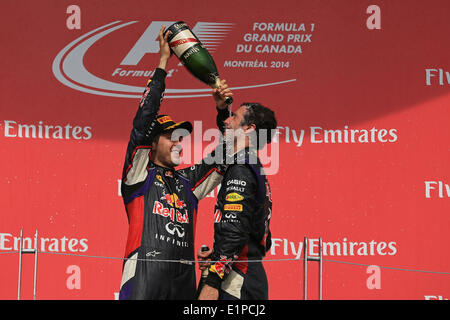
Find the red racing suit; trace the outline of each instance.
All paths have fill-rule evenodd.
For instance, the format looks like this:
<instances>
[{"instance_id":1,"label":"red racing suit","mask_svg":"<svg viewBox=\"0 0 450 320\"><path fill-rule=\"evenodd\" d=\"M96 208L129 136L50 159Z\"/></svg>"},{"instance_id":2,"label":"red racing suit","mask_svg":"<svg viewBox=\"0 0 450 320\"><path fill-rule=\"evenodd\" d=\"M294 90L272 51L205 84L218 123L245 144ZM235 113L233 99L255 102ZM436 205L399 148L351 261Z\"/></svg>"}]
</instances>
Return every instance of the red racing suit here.
<instances>
[{"instance_id":1,"label":"red racing suit","mask_svg":"<svg viewBox=\"0 0 450 320\"><path fill-rule=\"evenodd\" d=\"M121 189L129 224L128 236L126 245L119 299L194 299L196 286L195 267L190 261L194 261L194 235L198 201L207 195L221 182L225 167L223 165L205 161L186 169L178 171L158 166L151 162L149 141L164 93L166 72L158 68L149 82L140 103L139 108L133 121L133 127L128 145L123 169ZM163 262L159 260L173 260L178 262Z\"/></svg>"}]
</instances>

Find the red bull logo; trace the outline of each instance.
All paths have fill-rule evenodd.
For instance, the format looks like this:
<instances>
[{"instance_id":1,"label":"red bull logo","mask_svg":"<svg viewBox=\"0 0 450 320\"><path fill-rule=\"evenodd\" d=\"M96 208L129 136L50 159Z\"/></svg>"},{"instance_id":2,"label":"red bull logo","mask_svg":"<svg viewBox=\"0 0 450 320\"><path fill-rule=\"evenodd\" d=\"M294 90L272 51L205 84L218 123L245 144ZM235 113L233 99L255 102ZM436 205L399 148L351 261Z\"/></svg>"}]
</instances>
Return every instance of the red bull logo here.
<instances>
[{"instance_id":1,"label":"red bull logo","mask_svg":"<svg viewBox=\"0 0 450 320\"><path fill-rule=\"evenodd\" d=\"M162 200L164 199L167 203L168 205L181 209L186 207L186 205L183 201L179 199L178 195L174 193L175 194L167 195L169 194L164 195L161 199Z\"/></svg>"},{"instance_id":2,"label":"red bull logo","mask_svg":"<svg viewBox=\"0 0 450 320\"><path fill-rule=\"evenodd\" d=\"M218 274L220 278L223 278L226 272L227 275L230 271L230 264L232 261L232 259L229 259L225 256L221 255L220 258L219 262L217 262L210 267L210 271L214 272Z\"/></svg>"},{"instance_id":3,"label":"red bull logo","mask_svg":"<svg viewBox=\"0 0 450 320\"><path fill-rule=\"evenodd\" d=\"M166 171L165 174L165 176L170 177L174 178L172 177L174 177L172 171Z\"/></svg>"},{"instance_id":4,"label":"red bull logo","mask_svg":"<svg viewBox=\"0 0 450 320\"><path fill-rule=\"evenodd\" d=\"M165 217L169 217L172 221L175 221L179 223L189 223L189 219L187 211L183 214L178 210L174 208L167 208L160 202L155 200L152 212L155 214Z\"/></svg>"}]
</instances>

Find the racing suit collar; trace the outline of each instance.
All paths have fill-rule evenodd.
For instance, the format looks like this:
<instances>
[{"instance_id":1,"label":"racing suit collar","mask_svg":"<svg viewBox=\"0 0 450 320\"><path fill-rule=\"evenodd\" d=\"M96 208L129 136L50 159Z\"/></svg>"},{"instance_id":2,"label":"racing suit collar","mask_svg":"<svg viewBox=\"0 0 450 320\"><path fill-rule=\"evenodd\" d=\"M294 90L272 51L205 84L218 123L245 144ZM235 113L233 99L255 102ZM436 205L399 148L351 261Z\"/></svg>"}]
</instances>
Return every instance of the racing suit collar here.
<instances>
[{"instance_id":1,"label":"racing suit collar","mask_svg":"<svg viewBox=\"0 0 450 320\"><path fill-rule=\"evenodd\" d=\"M233 154L228 156L227 154L227 158L226 163L229 164L242 164L246 162L249 163L256 164L258 155L256 148L250 146L239 150Z\"/></svg>"},{"instance_id":2,"label":"racing suit collar","mask_svg":"<svg viewBox=\"0 0 450 320\"><path fill-rule=\"evenodd\" d=\"M154 166L156 168L165 172L165 171L169 171L173 173L175 173L175 168L170 168L164 167L154 163L154 162L151 161L152 166Z\"/></svg>"}]
</instances>

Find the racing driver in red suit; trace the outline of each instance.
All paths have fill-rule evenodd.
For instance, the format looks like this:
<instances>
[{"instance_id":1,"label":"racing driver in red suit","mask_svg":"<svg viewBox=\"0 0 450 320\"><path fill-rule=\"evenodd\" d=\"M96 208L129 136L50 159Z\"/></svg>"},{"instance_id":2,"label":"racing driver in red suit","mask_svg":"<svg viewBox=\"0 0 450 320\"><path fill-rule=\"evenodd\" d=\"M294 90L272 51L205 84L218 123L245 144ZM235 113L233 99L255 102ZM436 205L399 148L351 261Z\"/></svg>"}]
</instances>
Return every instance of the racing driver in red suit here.
<instances>
[{"instance_id":1,"label":"racing driver in red suit","mask_svg":"<svg viewBox=\"0 0 450 320\"><path fill-rule=\"evenodd\" d=\"M207 195L221 182L225 166L215 161L205 161L183 170L174 170L180 163L181 139L192 131L192 125L188 122L176 122L166 115L158 115L165 88L166 66L171 54L167 41L168 33L163 37L164 25L159 32L160 54L160 62L145 90L135 117L127 149L123 171L121 189L129 224L128 236L126 245L119 299L150 299L154 300L171 299L194 299L196 288L194 257L194 235L198 201ZM221 99L233 95L224 82L223 83Z\"/></svg>"}]
</instances>

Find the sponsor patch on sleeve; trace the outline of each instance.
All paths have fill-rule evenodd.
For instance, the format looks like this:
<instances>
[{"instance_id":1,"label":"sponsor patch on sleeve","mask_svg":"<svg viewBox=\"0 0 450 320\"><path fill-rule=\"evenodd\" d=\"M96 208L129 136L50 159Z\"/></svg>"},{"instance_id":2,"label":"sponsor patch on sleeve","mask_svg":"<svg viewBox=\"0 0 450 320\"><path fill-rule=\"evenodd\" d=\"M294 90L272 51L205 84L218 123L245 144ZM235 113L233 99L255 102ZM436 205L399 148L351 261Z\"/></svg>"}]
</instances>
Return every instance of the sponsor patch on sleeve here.
<instances>
[{"instance_id":1,"label":"sponsor patch on sleeve","mask_svg":"<svg viewBox=\"0 0 450 320\"><path fill-rule=\"evenodd\" d=\"M230 202L234 202L243 200L244 198L243 196L235 192L227 194L225 200Z\"/></svg>"},{"instance_id":2,"label":"sponsor patch on sleeve","mask_svg":"<svg viewBox=\"0 0 450 320\"><path fill-rule=\"evenodd\" d=\"M170 116L162 116L164 117L157 118L157 121L161 124L163 124L170 121L173 121Z\"/></svg>"},{"instance_id":3,"label":"sponsor patch on sleeve","mask_svg":"<svg viewBox=\"0 0 450 320\"><path fill-rule=\"evenodd\" d=\"M237 211L241 212L243 211L243 207L242 204L225 204L224 207L224 211Z\"/></svg>"}]
</instances>

